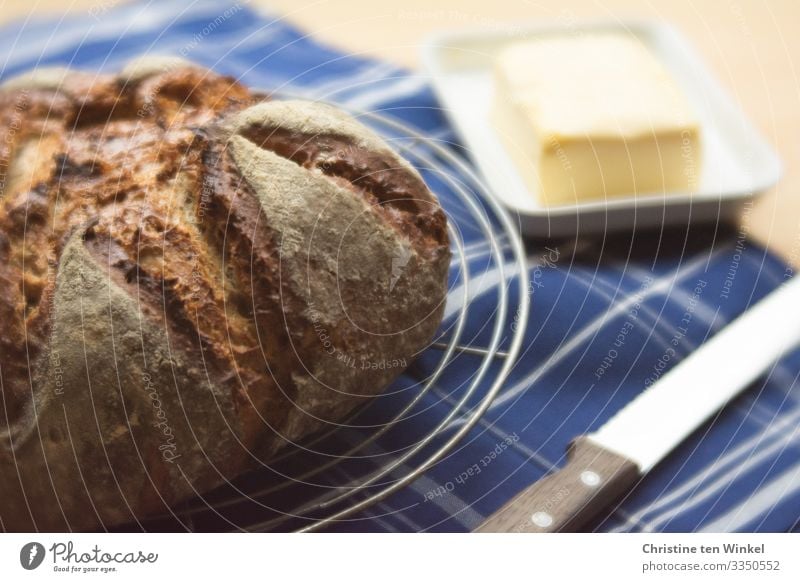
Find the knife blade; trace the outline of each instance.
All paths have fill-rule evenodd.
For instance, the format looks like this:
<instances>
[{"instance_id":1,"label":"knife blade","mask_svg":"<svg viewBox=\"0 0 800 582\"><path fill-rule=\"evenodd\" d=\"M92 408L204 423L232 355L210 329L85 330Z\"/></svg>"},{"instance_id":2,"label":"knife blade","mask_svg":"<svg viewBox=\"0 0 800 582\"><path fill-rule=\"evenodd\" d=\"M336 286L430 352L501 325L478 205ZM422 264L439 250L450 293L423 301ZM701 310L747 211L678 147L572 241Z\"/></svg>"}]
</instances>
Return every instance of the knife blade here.
<instances>
[{"instance_id":1,"label":"knife blade","mask_svg":"<svg viewBox=\"0 0 800 582\"><path fill-rule=\"evenodd\" d=\"M800 342L800 277L791 280L751 307L626 405L595 432L577 437L569 446L567 465L541 479L491 515L476 531L489 532L526 531L537 532L576 531L627 491L696 429Z\"/></svg>"}]
</instances>

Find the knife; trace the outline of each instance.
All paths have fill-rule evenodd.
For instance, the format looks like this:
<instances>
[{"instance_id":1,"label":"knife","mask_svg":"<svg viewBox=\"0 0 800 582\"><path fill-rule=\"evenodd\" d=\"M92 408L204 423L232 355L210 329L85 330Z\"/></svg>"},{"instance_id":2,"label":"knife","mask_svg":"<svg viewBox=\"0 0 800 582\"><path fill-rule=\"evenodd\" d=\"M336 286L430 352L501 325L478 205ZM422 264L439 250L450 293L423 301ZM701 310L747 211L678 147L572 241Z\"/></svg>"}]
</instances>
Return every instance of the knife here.
<instances>
[{"instance_id":1,"label":"knife","mask_svg":"<svg viewBox=\"0 0 800 582\"><path fill-rule=\"evenodd\" d=\"M786 283L749 309L620 410L597 431L577 437L569 446L565 466L539 480L486 519L476 531L483 532L529 531L534 532L578 531L632 487L689 435L725 404L755 380L782 356L800 342L800 276Z\"/></svg>"}]
</instances>

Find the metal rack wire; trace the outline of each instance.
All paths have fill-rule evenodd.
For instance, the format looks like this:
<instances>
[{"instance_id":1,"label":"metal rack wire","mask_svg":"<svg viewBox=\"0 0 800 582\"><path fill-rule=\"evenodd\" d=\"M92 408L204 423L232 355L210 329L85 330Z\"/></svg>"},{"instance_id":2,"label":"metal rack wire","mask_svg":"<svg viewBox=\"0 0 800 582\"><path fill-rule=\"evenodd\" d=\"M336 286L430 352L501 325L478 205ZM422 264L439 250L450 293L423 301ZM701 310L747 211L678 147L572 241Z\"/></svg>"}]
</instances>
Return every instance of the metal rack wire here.
<instances>
[{"instance_id":1,"label":"metal rack wire","mask_svg":"<svg viewBox=\"0 0 800 582\"><path fill-rule=\"evenodd\" d=\"M278 530L315 531L355 515L408 485L449 454L476 425L502 387L520 351L530 308L525 252L514 223L469 166L462 161L450 146L433 141L408 125L379 113L350 111L385 137L402 155L437 183L431 189L446 188L448 195L437 192L448 215L454 259L451 280L458 281L458 292L452 289L447 301L451 316L445 320L438 338L419 358L438 361L408 388L397 392L402 402L398 406L376 399L344 423L343 427L361 425L358 432L343 438L341 427L317 436L300 447L292 447L267 466L212 494L200 497L176 509L172 517L184 528L192 531L223 530L269 531ZM478 270L496 269L499 277L493 314L470 311L475 275L454 216L466 217L480 233L480 243L488 250ZM371 450L379 440L408 420L430 412L430 398L449 403L447 411L423 434L387 453L379 454ZM441 393L439 382L452 365L469 379L450 392ZM368 409L386 418L365 432L363 419ZM478 332L467 338L464 329L477 318L485 319ZM324 449L333 439L347 444L336 450ZM357 471L344 466L362 464L368 459L369 470ZM511 305L510 288L517 286L516 306ZM388 458L375 467L374 460L384 455ZM154 521L154 525L142 524L148 529L162 528ZM477 343L478 336L489 338L485 344ZM509 315L514 317L515 325L509 327Z\"/></svg>"}]
</instances>

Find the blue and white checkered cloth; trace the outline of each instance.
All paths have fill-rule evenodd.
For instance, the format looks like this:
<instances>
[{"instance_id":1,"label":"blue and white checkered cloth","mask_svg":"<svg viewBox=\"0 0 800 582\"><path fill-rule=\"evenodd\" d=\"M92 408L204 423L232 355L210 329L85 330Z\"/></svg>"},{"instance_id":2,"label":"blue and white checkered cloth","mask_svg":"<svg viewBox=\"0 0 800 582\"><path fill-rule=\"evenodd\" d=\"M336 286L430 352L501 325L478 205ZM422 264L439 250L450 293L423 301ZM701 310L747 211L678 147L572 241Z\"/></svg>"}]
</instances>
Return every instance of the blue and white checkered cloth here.
<instances>
[{"instance_id":1,"label":"blue and white checkered cloth","mask_svg":"<svg viewBox=\"0 0 800 582\"><path fill-rule=\"evenodd\" d=\"M585 248L563 243L529 248L533 307L521 359L483 421L457 449L411 485L351 519L330 528L341 531L468 531L525 487L562 463L569 440L601 424L614 412L755 301L759 300L793 273L785 264L746 238L746 230L734 232L713 224L670 231L609 236ZM99 2L89 12L60 19L14 23L0 31L0 54L5 55L0 75L3 79L28 69L52 64L115 72L127 60L144 53L181 55L237 78L249 86L303 95L394 116L459 152L456 140L424 78L387 63L339 53L286 24L235 3L161 1L120 6ZM800 354L794 353L701 429L650 474L596 530L603 531L798 531L800 527L800 392L795 388L800 370ZM425 404L423 413L403 422L405 436L429 430L431 419L442 418L450 405L447 397L464 381L457 366L450 366ZM466 335L472 343L488 342L481 313L489 317L495 306L493 271L485 271L481 291L472 296ZM444 188L436 190L463 236L471 262L486 260L488 246L476 235ZM386 464L395 450L409 443L386 436L370 447L379 464ZM422 375L434 365L436 358L423 357L415 366ZM746 350L729 357L747 358Z\"/></svg>"}]
</instances>

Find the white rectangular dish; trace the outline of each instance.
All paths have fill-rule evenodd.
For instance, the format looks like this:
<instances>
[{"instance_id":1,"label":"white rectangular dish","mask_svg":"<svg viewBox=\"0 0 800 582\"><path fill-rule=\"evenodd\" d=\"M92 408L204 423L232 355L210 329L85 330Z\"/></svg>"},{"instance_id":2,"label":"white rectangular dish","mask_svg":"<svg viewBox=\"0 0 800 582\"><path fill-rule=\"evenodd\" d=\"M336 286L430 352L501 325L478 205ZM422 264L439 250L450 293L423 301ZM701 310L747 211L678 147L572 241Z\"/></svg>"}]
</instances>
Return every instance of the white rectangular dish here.
<instances>
[{"instance_id":1,"label":"white rectangular dish","mask_svg":"<svg viewBox=\"0 0 800 582\"><path fill-rule=\"evenodd\" d=\"M744 202L774 185L780 177L781 165L776 153L758 133L700 60L686 40L672 28L660 23L642 22L585 24L580 26L547 26L515 27L507 32L500 30L446 33L433 36L423 47L423 66L431 77L434 88L448 116L491 191L519 220L523 234L538 237L559 237L682 224L726 218L736 213ZM634 35L642 41L664 65L687 96L699 118L703 137L703 161L698 191L694 193L645 194L567 206L547 207L540 205L535 194L529 191L491 124L489 115L493 93L493 61L498 51L512 42L548 35L577 35L601 31Z\"/></svg>"}]
</instances>

